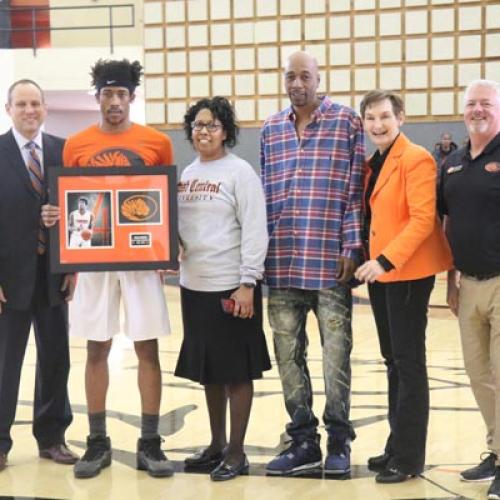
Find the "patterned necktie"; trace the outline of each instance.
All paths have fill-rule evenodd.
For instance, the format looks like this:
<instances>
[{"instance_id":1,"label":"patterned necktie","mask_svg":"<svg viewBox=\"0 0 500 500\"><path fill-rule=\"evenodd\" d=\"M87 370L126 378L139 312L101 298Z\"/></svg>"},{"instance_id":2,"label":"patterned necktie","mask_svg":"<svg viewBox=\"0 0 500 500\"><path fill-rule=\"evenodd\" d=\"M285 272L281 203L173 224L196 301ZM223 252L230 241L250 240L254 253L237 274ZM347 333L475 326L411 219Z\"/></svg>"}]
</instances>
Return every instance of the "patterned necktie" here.
<instances>
[{"instance_id":1,"label":"patterned necktie","mask_svg":"<svg viewBox=\"0 0 500 500\"><path fill-rule=\"evenodd\" d=\"M40 197L41 201L44 201L45 195L45 189L43 179L43 172L41 166L40 158L36 150L36 144L31 141L25 146L29 153L27 166L33 187ZM38 240L37 249L37 253L40 255L44 254L46 250L46 240L45 227L40 216L37 239Z\"/></svg>"}]
</instances>

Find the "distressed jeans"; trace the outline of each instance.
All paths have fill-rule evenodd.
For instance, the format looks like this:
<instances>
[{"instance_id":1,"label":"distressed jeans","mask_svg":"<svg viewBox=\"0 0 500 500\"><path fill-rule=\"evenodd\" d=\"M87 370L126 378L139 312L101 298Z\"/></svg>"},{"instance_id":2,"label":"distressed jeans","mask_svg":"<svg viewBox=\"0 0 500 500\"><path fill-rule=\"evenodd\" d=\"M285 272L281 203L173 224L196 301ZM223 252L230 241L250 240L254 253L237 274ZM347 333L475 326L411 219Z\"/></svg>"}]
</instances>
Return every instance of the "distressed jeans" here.
<instances>
[{"instance_id":1,"label":"distressed jeans","mask_svg":"<svg viewBox=\"0 0 500 500\"><path fill-rule=\"evenodd\" d=\"M321 340L323 359L323 372L325 387L326 404L323 419L330 438L341 441L347 438L354 439L355 434L349 420L351 375L350 358L352 347L352 333L351 326L352 304L351 289L339 285L328 289L323 290L281 289L270 288L268 306L269 320L273 332L275 353L283 389L286 408L291 420L286 429L294 441L299 442L314 438L317 433L318 420L312 410L313 395L310 376L307 364L307 355L308 339L305 326L308 312L312 310L317 318Z\"/></svg>"}]
</instances>

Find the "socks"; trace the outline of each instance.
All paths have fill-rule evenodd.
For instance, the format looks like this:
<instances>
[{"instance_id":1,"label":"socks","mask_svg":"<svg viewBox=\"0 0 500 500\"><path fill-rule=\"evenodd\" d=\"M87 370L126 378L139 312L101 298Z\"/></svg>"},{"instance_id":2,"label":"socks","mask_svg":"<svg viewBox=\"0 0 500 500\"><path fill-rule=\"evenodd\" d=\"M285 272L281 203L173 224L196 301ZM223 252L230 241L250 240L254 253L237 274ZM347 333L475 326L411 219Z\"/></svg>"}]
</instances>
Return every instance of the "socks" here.
<instances>
[{"instance_id":1,"label":"socks","mask_svg":"<svg viewBox=\"0 0 500 500\"><path fill-rule=\"evenodd\" d=\"M149 414L144 414L143 412L141 420L141 437L146 439L156 437L158 436L159 416L158 414L153 415Z\"/></svg>"},{"instance_id":2,"label":"socks","mask_svg":"<svg viewBox=\"0 0 500 500\"><path fill-rule=\"evenodd\" d=\"M147 438L158 437L159 415L142 414L141 423L141 438ZM90 431L90 437L95 437L99 436L106 437L106 412L101 412L99 413L89 414L88 416Z\"/></svg>"},{"instance_id":3,"label":"socks","mask_svg":"<svg viewBox=\"0 0 500 500\"><path fill-rule=\"evenodd\" d=\"M99 436L104 437L106 436L106 411L98 413L88 414L89 425L90 431L90 436L91 438Z\"/></svg>"}]
</instances>

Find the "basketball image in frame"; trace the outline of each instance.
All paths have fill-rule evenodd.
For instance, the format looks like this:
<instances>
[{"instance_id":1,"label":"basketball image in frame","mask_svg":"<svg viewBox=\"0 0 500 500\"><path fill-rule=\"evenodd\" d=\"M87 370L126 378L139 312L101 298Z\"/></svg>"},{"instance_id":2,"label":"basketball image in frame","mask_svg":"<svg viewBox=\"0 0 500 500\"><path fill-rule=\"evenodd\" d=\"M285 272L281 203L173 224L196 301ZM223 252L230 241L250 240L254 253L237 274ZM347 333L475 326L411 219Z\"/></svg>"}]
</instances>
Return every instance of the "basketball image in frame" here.
<instances>
[{"instance_id":1,"label":"basketball image in frame","mask_svg":"<svg viewBox=\"0 0 500 500\"><path fill-rule=\"evenodd\" d=\"M113 237L111 191L79 191L81 192L68 191L66 194L66 203L68 216L67 225L68 230L67 239L67 248L72 249L113 247Z\"/></svg>"}]
</instances>

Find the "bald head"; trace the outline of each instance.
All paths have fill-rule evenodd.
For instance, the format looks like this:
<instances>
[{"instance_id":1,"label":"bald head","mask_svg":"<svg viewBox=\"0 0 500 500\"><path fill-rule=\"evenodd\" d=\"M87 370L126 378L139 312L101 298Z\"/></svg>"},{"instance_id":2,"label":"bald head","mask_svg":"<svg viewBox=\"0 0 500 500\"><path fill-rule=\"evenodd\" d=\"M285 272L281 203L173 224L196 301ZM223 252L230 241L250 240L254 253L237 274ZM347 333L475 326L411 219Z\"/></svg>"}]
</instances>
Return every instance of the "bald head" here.
<instances>
[{"instance_id":1,"label":"bald head","mask_svg":"<svg viewBox=\"0 0 500 500\"><path fill-rule=\"evenodd\" d=\"M286 61L285 68L285 74L290 66L295 65L300 65L304 67L308 67L312 71L318 72L318 63L316 58L308 53L304 51L297 51L288 56Z\"/></svg>"},{"instance_id":2,"label":"bald head","mask_svg":"<svg viewBox=\"0 0 500 500\"><path fill-rule=\"evenodd\" d=\"M316 93L320 80L317 60L307 52L299 51L290 55L287 60L284 71L285 88L287 93L294 108L313 108L317 106L319 101Z\"/></svg>"}]
</instances>

